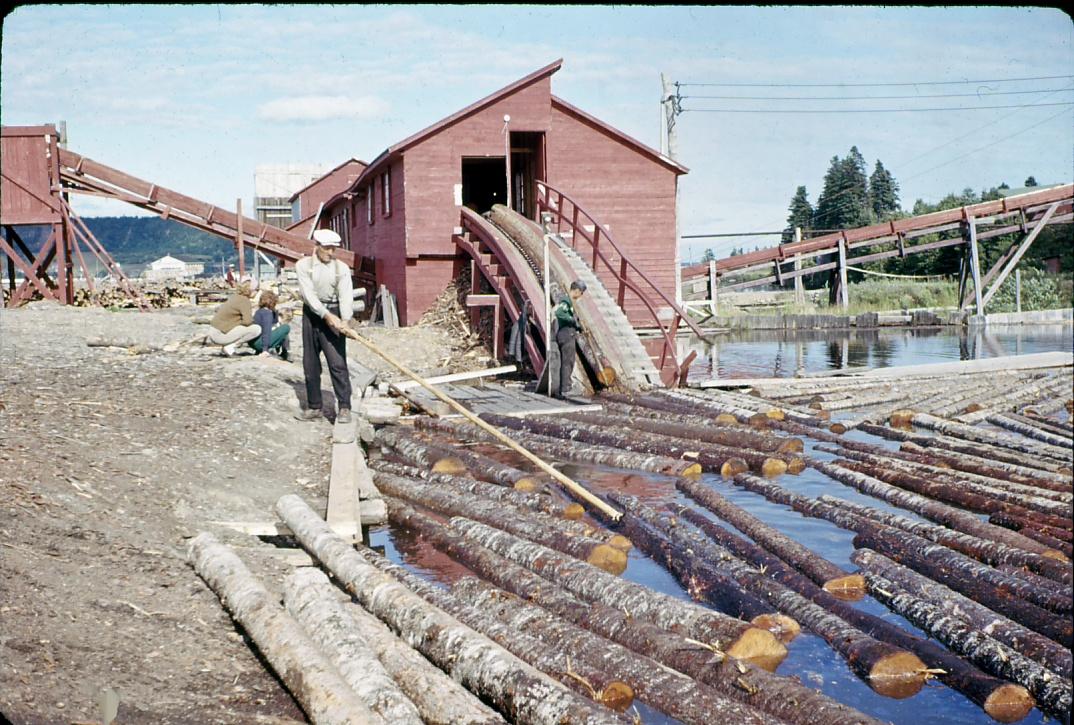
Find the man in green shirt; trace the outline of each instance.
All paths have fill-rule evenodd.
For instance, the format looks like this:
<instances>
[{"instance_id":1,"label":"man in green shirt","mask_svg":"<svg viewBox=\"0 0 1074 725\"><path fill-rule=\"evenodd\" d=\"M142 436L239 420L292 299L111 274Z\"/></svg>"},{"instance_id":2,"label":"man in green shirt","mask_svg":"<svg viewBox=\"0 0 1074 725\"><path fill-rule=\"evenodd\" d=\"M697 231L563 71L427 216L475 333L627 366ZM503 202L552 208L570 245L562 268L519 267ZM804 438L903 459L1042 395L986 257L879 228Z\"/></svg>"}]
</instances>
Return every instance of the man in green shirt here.
<instances>
[{"instance_id":1,"label":"man in green shirt","mask_svg":"<svg viewBox=\"0 0 1074 725\"><path fill-rule=\"evenodd\" d=\"M574 303L583 296L586 290L586 284L580 280L576 280L571 283L568 295L562 298L554 310L554 314L558 324L558 329L556 333L556 341L560 355L559 386L554 398L563 399L571 390L572 385L571 378L574 367L576 354L576 341L580 326L574 313Z\"/></svg>"}]
</instances>

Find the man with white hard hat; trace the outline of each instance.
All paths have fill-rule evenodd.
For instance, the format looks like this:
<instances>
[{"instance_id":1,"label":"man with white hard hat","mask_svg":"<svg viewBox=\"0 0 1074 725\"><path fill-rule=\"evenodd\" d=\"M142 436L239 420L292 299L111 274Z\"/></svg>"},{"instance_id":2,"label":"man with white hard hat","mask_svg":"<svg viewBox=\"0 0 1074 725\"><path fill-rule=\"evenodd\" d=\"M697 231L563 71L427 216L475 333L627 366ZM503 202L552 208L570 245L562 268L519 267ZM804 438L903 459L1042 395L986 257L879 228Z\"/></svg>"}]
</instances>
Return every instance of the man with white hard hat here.
<instances>
[{"instance_id":1,"label":"man with white hard hat","mask_svg":"<svg viewBox=\"0 0 1074 725\"><path fill-rule=\"evenodd\" d=\"M314 420L321 417L322 399L320 383L322 370L319 356L323 353L328 366L338 407L337 422L349 423L351 419L351 387L346 355L346 338L341 332L353 316L353 294L350 269L342 261L335 259L335 254L341 243L341 237L330 229L318 229L312 234L315 244L314 255L301 258L295 267L300 292L303 302L302 340L303 344L303 364L308 406L296 416L301 420Z\"/></svg>"}]
</instances>

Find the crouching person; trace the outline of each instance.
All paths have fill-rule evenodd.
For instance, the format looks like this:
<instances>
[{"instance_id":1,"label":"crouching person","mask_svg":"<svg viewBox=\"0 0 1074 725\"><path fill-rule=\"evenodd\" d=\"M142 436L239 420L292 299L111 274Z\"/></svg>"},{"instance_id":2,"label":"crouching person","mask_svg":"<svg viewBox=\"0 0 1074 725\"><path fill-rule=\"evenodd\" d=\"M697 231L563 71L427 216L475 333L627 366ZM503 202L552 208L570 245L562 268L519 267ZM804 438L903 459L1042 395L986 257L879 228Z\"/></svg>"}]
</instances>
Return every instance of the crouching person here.
<instances>
[{"instance_id":1,"label":"crouching person","mask_svg":"<svg viewBox=\"0 0 1074 725\"><path fill-rule=\"evenodd\" d=\"M254 322L251 301L257 287L256 279L244 278L238 285L234 294L218 307L211 321L211 327L206 339L208 343L221 346L223 355L233 356L239 344L248 342L258 337L262 331L260 326Z\"/></svg>"},{"instance_id":2,"label":"crouching person","mask_svg":"<svg viewBox=\"0 0 1074 725\"><path fill-rule=\"evenodd\" d=\"M276 310L278 296L270 290L266 290L261 293L259 301L259 309L254 313L253 322L260 327L260 335L249 341L249 345L260 355L267 355L271 352L275 352L284 361L289 360L289 336L290 328L289 324L278 324L280 317Z\"/></svg>"}]
</instances>

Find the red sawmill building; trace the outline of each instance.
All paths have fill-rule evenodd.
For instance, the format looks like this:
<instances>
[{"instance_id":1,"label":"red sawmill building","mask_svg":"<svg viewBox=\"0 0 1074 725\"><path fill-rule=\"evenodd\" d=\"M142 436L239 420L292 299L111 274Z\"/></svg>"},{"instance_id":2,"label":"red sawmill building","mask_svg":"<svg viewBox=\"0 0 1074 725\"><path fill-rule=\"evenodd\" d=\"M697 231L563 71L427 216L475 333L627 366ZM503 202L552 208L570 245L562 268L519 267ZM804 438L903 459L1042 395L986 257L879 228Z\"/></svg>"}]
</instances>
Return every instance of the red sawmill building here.
<instances>
[{"instance_id":1,"label":"red sawmill building","mask_svg":"<svg viewBox=\"0 0 1074 725\"><path fill-rule=\"evenodd\" d=\"M460 208L466 206L482 214L507 201L507 142L510 148L511 207L535 221L537 181L542 181L572 198L610 233L628 258L670 298L675 299L678 256L676 237L676 190L679 176L688 170L662 154L552 94L551 77L563 64L559 59L382 151L347 188L326 201L316 227L331 228L340 233L345 247L355 252L355 264L397 295L400 323L415 323L469 261L452 240L460 225ZM624 305L633 323L652 324L638 300L628 293ZM303 217L311 213L303 203Z\"/></svg>"}]
</instances>

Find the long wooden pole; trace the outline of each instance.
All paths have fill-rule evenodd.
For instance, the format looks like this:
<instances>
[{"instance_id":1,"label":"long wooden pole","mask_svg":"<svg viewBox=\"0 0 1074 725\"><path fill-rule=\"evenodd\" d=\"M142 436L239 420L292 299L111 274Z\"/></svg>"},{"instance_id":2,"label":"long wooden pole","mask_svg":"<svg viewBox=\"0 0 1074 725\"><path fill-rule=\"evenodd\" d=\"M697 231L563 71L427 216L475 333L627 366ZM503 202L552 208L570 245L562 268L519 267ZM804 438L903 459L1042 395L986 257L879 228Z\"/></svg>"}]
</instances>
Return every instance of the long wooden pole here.
<instances>
[{"instance_id":1,"label":"long wooden pole","mask_svg":"<svg viewBox=\"0 0 1074 725\"><path fill-rule=\"evenodd\" d=\"M424 379L403 365L373 342L365 338L344 325L340 330L342 334L355 340L382 358L405 375L416 382L468 420L493 436L499 441L521 455L567 488L573 493L602 512L614 521L618 521L622 514L591 493L582 486L553 467L477 416Z\"/></svg>"}]
</instances>

